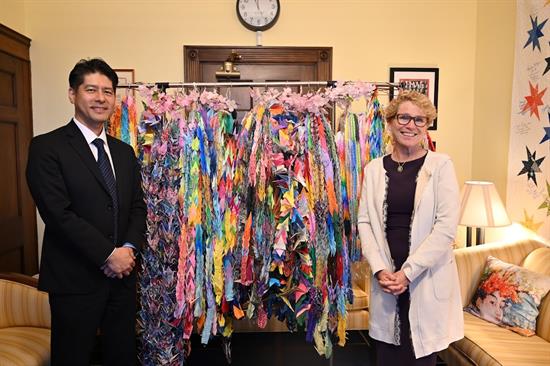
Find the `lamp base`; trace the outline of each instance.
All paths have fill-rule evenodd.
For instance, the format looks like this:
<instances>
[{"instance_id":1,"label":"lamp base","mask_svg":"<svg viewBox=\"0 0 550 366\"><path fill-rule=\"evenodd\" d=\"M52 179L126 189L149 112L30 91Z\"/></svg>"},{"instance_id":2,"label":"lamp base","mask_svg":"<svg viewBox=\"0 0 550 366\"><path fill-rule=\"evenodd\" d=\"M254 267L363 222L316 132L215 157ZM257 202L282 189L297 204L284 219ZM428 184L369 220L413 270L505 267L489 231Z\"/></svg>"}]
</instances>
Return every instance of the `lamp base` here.
<instances>
[{"instance_id":1,"label":"lamp base","mask_svg":"<svg viewBox=\"0 0 550 366\"><path fill-rule=\"evenodd\" d=\"M476 241L475 245L479 245L485 243L485 229L482 227L476 227ZM472 246L472 227L467 226L469 227L466 227L466 247L468 247Z\"/></svg>"},{"instance_id":2,"label":"lamp base","mask_svg":"<svg viewBox=\"0 0 550 366\"><path fill-rule=\"evenodd\" d=\"M477 227L476 230L476 245L479 245L485 243L485 229L482 227Z\"/></svg>"},{"instance_id":3,"label":"lamp base","mask_svg":"<svg viewBox=\"0 0 550 366\"><path fill-rule=\"evenodd\" d=\"M472 246L472 227L468 226L466 228L466 247L468 247Z\"/></svg>"}]
</instances>

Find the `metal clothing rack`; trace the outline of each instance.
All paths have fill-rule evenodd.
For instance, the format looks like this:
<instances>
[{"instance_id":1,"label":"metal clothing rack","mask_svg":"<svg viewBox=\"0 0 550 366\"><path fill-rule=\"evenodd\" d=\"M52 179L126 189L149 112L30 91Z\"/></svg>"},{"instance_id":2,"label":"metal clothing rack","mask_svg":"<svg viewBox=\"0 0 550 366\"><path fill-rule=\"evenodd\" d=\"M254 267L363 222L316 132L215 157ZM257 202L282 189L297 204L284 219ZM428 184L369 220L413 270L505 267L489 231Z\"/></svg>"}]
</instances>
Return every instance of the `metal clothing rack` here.
<instances>
[{"instance_id":1,"label":"metal clothing rack","mask_svg":"<svg viewBox=\"0 0 550 366\"><path fill-rule=\"evenodd\" d=\"M311 86L326 87L331 88L336 86L337 81L294 81L244 82L232 81L230 82L166 82L144 83L134 83L123 85L119 85L118 88L125 88L134 89L142 86L153 87L155 86L162 90L165 90L169 88L186 88L227 87L257 87L296 86L307 87ZM403 83L377 82L366 82L376 86L378 90L389 90L392 88L404 88Z\"/></svg>"}]
</instances>

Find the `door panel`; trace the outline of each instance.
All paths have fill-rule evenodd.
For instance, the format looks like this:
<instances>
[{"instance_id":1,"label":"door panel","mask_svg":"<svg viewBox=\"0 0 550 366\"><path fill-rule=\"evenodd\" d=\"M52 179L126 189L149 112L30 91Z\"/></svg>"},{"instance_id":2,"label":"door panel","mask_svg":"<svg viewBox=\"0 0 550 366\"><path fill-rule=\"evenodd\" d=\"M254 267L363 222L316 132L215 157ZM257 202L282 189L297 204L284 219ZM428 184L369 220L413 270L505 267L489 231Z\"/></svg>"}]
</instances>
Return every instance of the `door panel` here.
<instances>
[{"instance_id":1,"label":"door panel","mask_svg":"<svg viewBox=\"0 0 550 366\"><path fill-rule=\"evenodd\" d=\"M270 65L255 64L253 65L239 65L240 74L246 78L235 82L236 85L240 82L253 81L257 82L266 81L289 81L316 80L316 72L311 65L288 64ZM249 88L235 87L220 87L219 92L224 95L229 96L236 101L238 106L237 110L240 117L252 108L252 101ZM203 81L208 82L216 82L215 73L219 68L219 65L207 64L203 68L203 74L205 78ZM297 86L291 89L298 91Z\"/></svg>"},{"instance_id":2,"label":"door panel","mask_svg":"<svg viewBox=\"0 0 550 366\"><path fill-rule=\"evenodd\" d=\"M0 106L11 107L15 106L15 96L13 95L14 87L13 88L14 82L14 75L11 73L3 71L0 71Z\"/></svg>"},{"instance_id":3,"label":"door panel","mask_svg":"<svg viewBox=\"0 0 550 366\"><path fill-rule=\"evenodd\" d=\"M2 146L4 164L2 170L2 178L0 181L1 192L0 197L0 207L3 207L0 211L0 220L10 217L19 217L19 212L18 197L20 196L18 187L17 178L18 174L17 167L16 134L15 123L5 122L0 124L0 146Z\"/></svg>"}]
</instances>

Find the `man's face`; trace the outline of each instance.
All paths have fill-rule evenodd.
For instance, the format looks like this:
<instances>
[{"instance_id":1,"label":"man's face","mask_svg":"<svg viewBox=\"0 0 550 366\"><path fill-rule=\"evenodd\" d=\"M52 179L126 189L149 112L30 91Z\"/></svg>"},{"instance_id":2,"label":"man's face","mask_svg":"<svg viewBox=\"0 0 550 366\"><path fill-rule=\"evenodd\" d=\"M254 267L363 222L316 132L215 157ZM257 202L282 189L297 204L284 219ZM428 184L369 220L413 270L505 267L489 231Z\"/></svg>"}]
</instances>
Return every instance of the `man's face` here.
<instances>
[{"instance_id":1,"label":"man's face","mask_svg":"<svg viewBox=\"0 0 550 366\"><path fill-rule=\"evenodd\" d=\"M77 120L92 129L97 128L110 118L114 110L115 104L115 92L111 80L105 75L98 73L84 75L83 83L75 90L71 88L69 90L69 98L71 102L75 107L75 116Z\"/></svg>"}]
</instances>

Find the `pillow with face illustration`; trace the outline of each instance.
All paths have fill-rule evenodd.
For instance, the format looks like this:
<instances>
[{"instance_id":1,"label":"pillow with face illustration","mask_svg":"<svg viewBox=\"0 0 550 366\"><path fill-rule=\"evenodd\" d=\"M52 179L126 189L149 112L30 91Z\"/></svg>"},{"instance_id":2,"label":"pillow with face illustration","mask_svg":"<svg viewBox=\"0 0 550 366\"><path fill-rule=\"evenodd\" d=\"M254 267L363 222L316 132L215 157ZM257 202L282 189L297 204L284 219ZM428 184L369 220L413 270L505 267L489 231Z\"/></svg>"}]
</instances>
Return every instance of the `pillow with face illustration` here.
<instances>
[{"instance_id":1,"label":"pillow with face illustration","mask_svg":"<svg viewBox=\"0 0 550 366\"><path fill-rule=\"evenodd\" d=\"M525 336L530 336L535 334L537 316L539 312L538 308L542 299L550 291L550 276L543 275L512 264L506 263L489 255L486 265L482 274L480 283L470 303L464 310L474 315L493 323L507 328Z\"/></svg>"}]
</instances>

